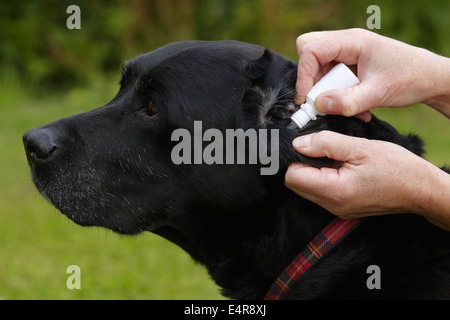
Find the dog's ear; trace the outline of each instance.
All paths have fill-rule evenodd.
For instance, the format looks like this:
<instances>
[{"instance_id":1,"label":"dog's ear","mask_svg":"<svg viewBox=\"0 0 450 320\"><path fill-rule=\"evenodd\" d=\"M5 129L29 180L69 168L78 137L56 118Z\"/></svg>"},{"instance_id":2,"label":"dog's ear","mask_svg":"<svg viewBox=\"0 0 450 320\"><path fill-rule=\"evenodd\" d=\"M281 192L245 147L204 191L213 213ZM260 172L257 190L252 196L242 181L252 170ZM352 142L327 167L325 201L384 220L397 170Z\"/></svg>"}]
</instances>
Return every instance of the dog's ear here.
<instances>
[{"instance_id":1,"label":"dog's ear","mask_svg":"<svg viewBox=\"0 0 450 320\"><path fill-rule=\"evenodd\" d=\"M311 158L298 154L293 148L291 144L295 137L323 130L329 130L348 135L388 141L401 145L419 155L423 154L422 141L414 135L404 136L387 123L378 119L374 115L369 123L365 123L356 118L330 115L324 117L320 117L315 121L311 121L308 126L301 130L291 123L290 117L299 107L294 104L295 86L297 75L297 65L293 62L276 53L266 49L263 55L258 59L250 62L247 66L245 71L250 85L243 96L242 103L237 120L237 127L245 130L251 128L258 129L279 130L279 143L280 171L282 175L291 162L303 162L318 167L332 164L331 160L327 158Z\"/></svg>"},{"instance_id":2,"label":"dog's ear","mask_svg":"<svg viewBox=\"0 0 450 320\"><path fill-rule=\"evenodd\" d=\"M270 128L278 122L282 125L287 126L290 121L290 117L299 107L294 105L295 85L297 73L297 64L270 50L266 49L263 55L258 59L250 62L247 66L245 71L250 84L249 88L245 93L242 99L242 105L238 119L238 125L242 128Z\"/></svg>"},{"instance_id":3,"label":"dog's ear","mask_svg":"<svg viewBox=\"0 0 450 320\"><path fill-rule=\"evenodd\" d=\"M292 146L292 140L297 136L303 134L299 129L292 125L290 117L299 107L294 104L295 86L297 75L297 64L270 50L266 49L263 55L256 60L249 62L245 71L249 82L249 86L242 98L241 103L237 118L237 127L246 130L251 128L256 129L267 129L269 136L273 130L278 130L279 142L277 145L279 154L279 173L284 179L284 173L291 162L304 162L319 167L328 164L331 160L324 158L310 158L297 153ZM267 145L269 152L271 152L271 146Z\"/></svg>"}]
</instances>

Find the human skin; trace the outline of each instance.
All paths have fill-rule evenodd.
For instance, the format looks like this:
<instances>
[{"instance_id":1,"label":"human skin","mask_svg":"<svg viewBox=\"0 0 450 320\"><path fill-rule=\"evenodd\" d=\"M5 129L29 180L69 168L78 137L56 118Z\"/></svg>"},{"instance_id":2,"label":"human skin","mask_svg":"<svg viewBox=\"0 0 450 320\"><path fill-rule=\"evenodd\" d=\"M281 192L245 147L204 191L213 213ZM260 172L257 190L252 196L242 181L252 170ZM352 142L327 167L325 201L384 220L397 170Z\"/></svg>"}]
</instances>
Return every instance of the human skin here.
<instances>
[{"instance_id":1,"label":"human skin","mask_svg":"<svg viewBox=\"0 0 450 320\"><path fill-rule=\"evenodd\" d=\"M401 146L388 142L352 137L328 131L317 133L296 138L293 142L294 148L302 154L313 157L327 157L343 162L339 169L324 167L319 169L302 163L295 163L290 166L286 174L285 181L286 186L301 196L318 204L334 214L344 219L384 214L401 213L413 213L421 215L437 226L450 231L450 175Z\"/></svg>"},{"instance_id":2,"label":"human skin","mask_svg":"<svg viewBox=\"0 0 450 320\"><path fill-rule=\"evenodd\" d=\"M325 131L296 138L292 143L297 152L313 157L327 157L343 162L340 168L316 168L300 163L291 164L286 174L285 184L296 193L320 205L329 211L343 218L407 212L421 215L443 229L450 230L450 175L402 147L391 143L346 136L331 132ZM316 99L315 105L319 112L357 117L364 121L370 121L371 117L369 110L375 107L402 107L424 102L450 118L450 59L443 57L422 49L360 29L337 31L315 32L300 36L297 40L299 58L296 103L301 105L312 85L316 82L338 62L357 66L357 74L362 84L346 90L337 89L325 92Z\"/></svg>"},{"instance_id":3,"label":"human skin","mask_svg":"<svg viewBox=\"0 0 450 320\"><path fill-rule=\"evenodd\" d=\"M362 84L349 89L336 89L325 92L318 96L314 104L319 112L349 116L353 116L376 107L405 107L421 102L429 105L450 118L450 59L433 53L424 49L412 46L390 38L384 37L363 29L348 29L350 30L316 32L308 33L297 38L297 48L299 56L298 75L295 100L296 104L302 104L312 86L338 62L353 66L357 65L357 75ZM370 113L365 113L365 121L370 120Z\"/></svg>"}]
</instances>

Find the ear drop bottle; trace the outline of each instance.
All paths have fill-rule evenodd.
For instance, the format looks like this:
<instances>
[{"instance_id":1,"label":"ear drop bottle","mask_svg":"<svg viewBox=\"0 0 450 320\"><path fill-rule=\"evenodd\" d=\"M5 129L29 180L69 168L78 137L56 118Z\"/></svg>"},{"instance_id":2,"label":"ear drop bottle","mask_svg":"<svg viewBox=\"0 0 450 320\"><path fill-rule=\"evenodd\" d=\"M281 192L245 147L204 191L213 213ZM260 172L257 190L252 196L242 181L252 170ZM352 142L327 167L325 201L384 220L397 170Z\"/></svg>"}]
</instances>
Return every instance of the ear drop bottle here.
<instances>
[{"instance_id":1,"label":"ear drop bottle","mask_svg":"<svg viewBox=\"0 0 450 320\"><path fill-rule=\"evenodd\" d=\"M323 92L334 89L347 89L357 85L361 82L359 80L354 74L345 64L339 63L334 67L314 85L307 95L306 102L291 116L291 120L297 125L299 129L303 129L310 120L317 120L317 115L324 116L325 114L318 112L315 107L314 104L315 99Z\"/></svg>"}]
</instances>

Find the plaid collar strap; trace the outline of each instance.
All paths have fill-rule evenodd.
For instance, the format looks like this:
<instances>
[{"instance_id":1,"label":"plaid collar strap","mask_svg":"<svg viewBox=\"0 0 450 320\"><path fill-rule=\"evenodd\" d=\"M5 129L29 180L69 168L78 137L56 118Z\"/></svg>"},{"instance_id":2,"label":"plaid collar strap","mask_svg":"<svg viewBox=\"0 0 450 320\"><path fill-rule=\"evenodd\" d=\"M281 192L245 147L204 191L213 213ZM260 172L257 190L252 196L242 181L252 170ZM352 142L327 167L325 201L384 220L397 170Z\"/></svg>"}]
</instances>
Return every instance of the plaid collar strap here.
<instances>
[{"instance_id":1,"label":"plaid collar strap","mask_svg":"<svg viewBox=\"0 0 450 320\"><path fill-rule=\"evenodd\" d=\"M279 276L270 288L265 297L264 300L282 300L295 283L299 280L301 276L315 264L354 228L363 220L359 219L352 219L344 220L339 218L335 218L319 233L313 239L288 266Z\"/></svg>"}]
</instances>

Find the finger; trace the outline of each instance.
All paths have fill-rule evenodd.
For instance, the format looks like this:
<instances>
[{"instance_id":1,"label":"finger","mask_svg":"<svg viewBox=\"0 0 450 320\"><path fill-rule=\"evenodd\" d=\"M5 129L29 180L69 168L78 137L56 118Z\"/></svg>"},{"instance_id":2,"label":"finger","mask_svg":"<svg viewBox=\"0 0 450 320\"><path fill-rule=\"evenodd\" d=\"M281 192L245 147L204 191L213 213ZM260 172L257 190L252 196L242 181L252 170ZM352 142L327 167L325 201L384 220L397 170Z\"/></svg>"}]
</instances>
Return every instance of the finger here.
<instances>
[{"instance_id":1,"label":"finger","mask_svg":"<svg viewBox=\"0 0 450 320\"><path fill-rule=\"evenodd\" d=\"M314 32L310 32L300 35L296 40L296 45L298 56L301 52L303 48L306 44L316 40L322 39L331 36L335 31L318 31Z\"/></svg>"},{"instance_id":2,"label":"finger","mask_svg":"<svg viewBox=\"0 0 450 320\"><path fill-rule=\"evenodd\" d=\"M303 197L313 201L316 200L316 194L323 194L323 191L328 189L338 177L338 172L336 169L326 168L317 169L308 165L295 163L290 165L285 176L285 186Z\"/></svg>"},{"instance_id":3,"label":"finger","mask_svg":"<svg viewBox=\"0 0 450 320\"><path fill-rule=\"evenodd\" d=\"M342 41L346 39L346 38L350 38L354 39L358 33L357 29L349 29L347 30L339 30L325 31L311 32L303 34L298 37L296 41L296 45L298 56L300 57L305 46L316 42L321 41L321 44L325 44L332 45L337 44L338 40ZM327 47L326 45L322 47ZM317 51L320 53L321 51ZM326 61L328 62L332 60Z\"/></svg>"},{"instance_id":4,"label":"finger","mask_svg":"<svg viewBox=\"0 0 450 320\"><path fill-rule=\"evenodd\" d=\"M353 117L355 117L366 123L370 122L372 118L372 115L370 111L364 111L364 112L357 114Z\"/></svg>"},{"instance_id":5,"label":"finger","mask_svg":"<svg viewBox=\"0 0 450 320\"><path fill-rule=\"evenodd\" d=\"M320 65L317 61L308 56L304 59L299 59L296 90L295 104L302 104L306 99L306 95L314 84L314 80L318 76ZM299 58L303 56L304 54L303 50L304 46L311 42L330 37L333 31L323 31L319 32L312 32L301 35L297 38L296 43L297 51Z\"/></svg>"},{"instance_id":6,"label":"finger","mask_svg":"<svg viewBox=\"0 0 450 320\"><path fill-rule=\"evenodd\" d=\"M325 64L334 61L342 62L347 65L356 65L361 54L362 50L361 43L366 34L367 31L360 29L350 29L348 30L328 31L311 33L300 36L297 40L297 51L300 59L309 63L314 60L320 64Z\"/></svg>"},{"instance_id":7,"label":"finger","mask_svg":"<svg viewBox=\"0 0 450 320\"><path fill-rule=\"evenodd\" d=\"M306 66L306 62L302 63L299 60L299 65L298 70L296 86L296 92L294 100L295 104L299 105L303 104L306 100L307 93L310 91L314 84L314 79L318 71L319 66L313 62L310 66ZM309 70L306 73L305 70Z\"/></svg>"},{"instance_id":8,"label":"finger","mask_svg":"<svg viewBox=\"0 0 450 320\"><path fill-rule=\"evenodd\" d=\"M320 66L334 61L341 62L348 65L352 65L357 64L361 49L358 41L355 41L355 37L358 37L359 32L349 32L352 30L345 30L343 31L338 31L316 32L303 35L297 38L297 47L299 58L298 73L297 78L295 103L300 104L306 99L306 95L312 87L320 69Z\"/></svg>"},{"instance_id":9,"label":"finger","mask_svg":"<svg viewBox=\"0 0 450 320\"><path fill-rule=\"evenodd\" d=\"M315 101L315 106L319 112L330 114L337 114L347 116L353 116L364 112L381 105L382 95L375 89L380 87L376 87L373 80L367 80L358 85L348 89L335 89L324 92L317 97Z\"/></svg>"},{"instance_id":10,"label":"finger","mask_svg":"<svg viewBox=\"0 0 450 320\"><path fill-rule=\"evenodd\" d=\"M293 142L293 147L300 153L312 157L328 157L328 158L340 161L358 163L365 155L365 147L366 139L348 136L329 131L322 131L313 134L297 137Z\"/></svg>"}]
</instances>

